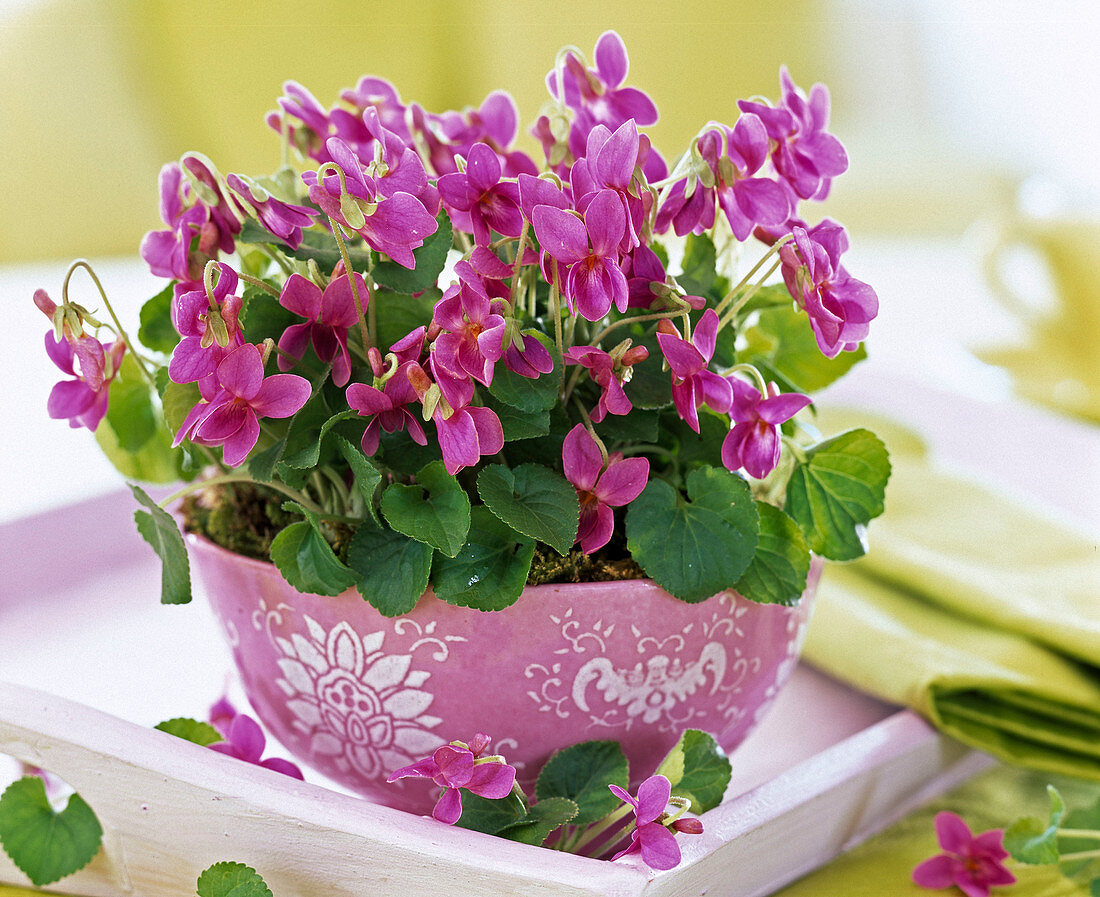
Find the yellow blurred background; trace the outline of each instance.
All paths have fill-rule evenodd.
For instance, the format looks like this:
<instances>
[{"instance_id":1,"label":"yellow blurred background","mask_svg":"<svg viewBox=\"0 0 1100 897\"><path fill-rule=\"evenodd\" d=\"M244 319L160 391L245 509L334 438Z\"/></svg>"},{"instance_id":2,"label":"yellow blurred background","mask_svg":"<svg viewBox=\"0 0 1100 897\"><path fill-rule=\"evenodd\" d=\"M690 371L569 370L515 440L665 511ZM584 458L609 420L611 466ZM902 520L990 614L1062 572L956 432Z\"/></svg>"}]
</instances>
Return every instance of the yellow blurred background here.
<instances>
[{"instance_id":1,"label":"yellow blurred background","mask_svg":"<svg viewBox=\"0 0 1100 897\"><path fill-rule=\"evenodd\" d=\"M478 105L491 89L507 88L520 106L522 148L538 155L527 130L545 99L544 77L560 47L573 43L589 55L599 33L610 27L622 33L632 60L628 81L653 95L663 119L650 133L671 162L708 118L734 121L737 99L757 94L777 98L779 65L786 62L801 87L823 79L833 88L835 131L847 142L861 180L850 190L842 178L834 204L870 227L931 228L960 225L959 212L936 208L937 191L911 189L921 178L920 146L930 146L918 75L918 34L909 4L775 0L694 0L650 6L623 0L598 4L492 0L463 4L434 0L419 3L179 2L172 0L2 0L0 15L0 262L135 253L143 232L158 225L156 177L161 165L189 150L201 150L223 170L263 174L279 165L280 141L263 123L288 77L303 83L326 107L366 72L390 79L402 95L432 111ZM890 176L902 155L917 168L904 186L909 206L901 222L897 213L898 178ZM989 191L985 176L968 186L956 182L952 191ZM892 130L901 119L906 125L904 154ZM879 162L857 157L861 136Z\"/></svg>"}]
</instances>

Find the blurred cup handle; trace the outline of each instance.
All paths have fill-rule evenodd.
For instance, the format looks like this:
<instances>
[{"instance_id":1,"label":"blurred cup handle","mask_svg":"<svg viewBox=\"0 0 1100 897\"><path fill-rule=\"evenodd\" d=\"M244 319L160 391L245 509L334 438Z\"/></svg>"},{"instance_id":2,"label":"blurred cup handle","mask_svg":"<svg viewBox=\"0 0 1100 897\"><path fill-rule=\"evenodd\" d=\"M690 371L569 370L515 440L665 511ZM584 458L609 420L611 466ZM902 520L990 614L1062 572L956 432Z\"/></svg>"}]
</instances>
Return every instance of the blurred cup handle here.
<instances>
[{"instance_id":1,"label":"blurred cup handle","mask_svg":"<svg viewBox=\"0 0 1100 897\"><path fill-rule=\"evenodd\" d=\"M1000 233L990 249L984 254L983 263L984 275L994 295L1001 305L1018 317L1026 324L1034 324L1038 322L1039 314L1033 303L1027 301L1019 295L1003 276L1005 255L1014 248L1020 247L1035 250L1036 246L1026 233L1016 228L1005 228Z\"/></svg>"}]
</instances>

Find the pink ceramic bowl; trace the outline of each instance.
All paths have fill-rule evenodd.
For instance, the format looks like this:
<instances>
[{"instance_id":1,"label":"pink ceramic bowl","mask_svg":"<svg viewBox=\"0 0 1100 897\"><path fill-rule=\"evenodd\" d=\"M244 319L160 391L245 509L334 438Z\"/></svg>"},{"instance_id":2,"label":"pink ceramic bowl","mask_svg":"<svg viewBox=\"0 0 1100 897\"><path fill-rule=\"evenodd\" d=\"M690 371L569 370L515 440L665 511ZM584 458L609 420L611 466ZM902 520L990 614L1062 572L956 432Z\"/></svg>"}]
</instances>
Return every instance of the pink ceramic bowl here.
<instances>
[{"instance_id":1,"label":"pink ceramic bowl","mask_svg":"<svg viewBox=\"0 0 1100 897\"><path fill-rule=\"evenodd\" d=\"M557 749L592 738L618 740L628 755L633 783L649 776L686 727L711 731L727 751L737 746L759 720L796 664L821 566L815 558L806 595L796 608L756 605L729 590L700 604L684 604L646 580L578 585L546 585L528 588L515 605L499 612L483 613L449 605L427 593L409 615L392 619L381 616L352 589L336 598L300 594L284 581L273 565L237 556L193 534L188 540L206 592L227 634L249 701L265 725L298 759L372 800L416 813L431 812L435 787L421 778L386 784L388 773L425 756L444 743L483 732L491 736L493 748L517 768L520 782L530 789L541 765Z\"/></svg>"}]
</instances>

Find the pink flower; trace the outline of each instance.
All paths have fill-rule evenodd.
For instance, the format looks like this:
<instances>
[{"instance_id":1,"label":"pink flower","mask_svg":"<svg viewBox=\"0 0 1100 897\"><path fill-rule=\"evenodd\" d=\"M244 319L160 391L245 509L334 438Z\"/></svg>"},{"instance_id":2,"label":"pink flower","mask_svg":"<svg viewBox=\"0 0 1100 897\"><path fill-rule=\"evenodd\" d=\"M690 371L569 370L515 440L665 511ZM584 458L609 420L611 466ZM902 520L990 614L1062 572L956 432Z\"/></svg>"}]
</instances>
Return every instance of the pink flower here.
<instances>
[{"instance_id":1,"label":"pink flower","mask_svg":"<svg viewBox=\"0 0 1100 897\"><path fill-rule=\"evenodd\" d=\"M681 859L681 852L674 836L666 825L670 824L678 831L694 834L703 832L702 824L696 819L677 819L668 824L662 819L671 797L671 784L665 776L657 774L642 782L635 798L623 789L615 785L607 786L615 795L633 807L635 816L635 827L631 834L631 844L613 856L614 860L631 853L639 852L643 861L655 870L668 870L678 865Z\"/></svg>"},{"instance_id":2,"label":"pink flower","mask_svg":"<svg viewBox=\"0 0 1100 897\"><path fill-rule=\"evenodd\" d=\"M1009 855L1002 845L1003 829L991 830L975 837L962 818L952 812L939 812L934 821L938 841L944 852L920 863L912 872L912 879L915 884L928 889L943 889L956 886L969 897L990 897L990 888L1016 883L1016 877L1004 866L1003 861Z\"/></svg>"},{"instance_id":3,"label":"pink flower","mask_svg":"<svg viewBox=\"0 0 1100 897\"><path fill-rule=\"evenodd\" d=\"M331 362L333 383L337 386L344 387L350 379L350 357L347 345L347 332L358 320L351 280L347 274L333 278L323 291L311 281L298 274L292 274L283 286L279 299L282 306L297 315L307 319L305 323L292 325L285 330L279 341L279 349L286 355L301 359L311 341L318 358L323 362ZM367 306L369 295L365 282L358 273L353 273L354 281L363 309ZM279 370L288 371L294 364L289 358L280 355L278 361Z\"/></svg>"},{"instance_id":4,"label":"pink flower","mask_svg":"<svg viewBox=\"0 0 1100 897\"><path fill-rule=\"evenodd\" d=\"M346 396L349 406L363 416L370 418L361 440L362 449L369 458L378 450L381 429L391 433L407 428L412 439L420 445L426 445L427 440L419 418L409 410L408 405L417 400L417 394L408 380L407 371L414 360L401 361L398 353L409 342L417 343L413 358L418 357L424 334L423 326L393 346L394 353L392 359L396 366L392 371L386 372L379 350L372 347L367 353L374 375L374 384L354 383L347 387Z\"/></svg>"},{"instance_id":5,"label":"pink flower","mask_svg":"<svg viewBox=\"0 0 1100 897\"><path fill-rule=\"evenodd\" d=\"M433 362L453 377L470 377L488 387L492 382L494 365L501 358L507 323L502 316L492 312L492 304L480 278L466 262L459 262L455 269L461 281L448 289L434 307L433 321L442 331L432 345Z\"/></svg>"},{"instance_id":6,"label":"pink flower","mask_svg":"<svg viewBox=\"0 0 1100 897\"><path fill-rule=\"evenodd\" d=\"M644 489L648 479L649 463L647 459L638 457L625 459L618 453L608 456L605 469L603 456L594 438L582 424L578 424L567 435L563 444L563 464L565 476L575 487L580 503L580 515L576 539L585 553L589 554L608 544L614 529L613 507L623 506L634 500Z\"/></svg>"},{"instance_id":7,"label":"pink flower","mask_svg":"<svg viewBox=\"0 0 1100 897\"><path fill-rule=\"evenodd\" d=\"M175 437L173 447L178 445L186 438L201 445L223 445L223 462L232 467L240 466L257 442L259 434L258 419L263 417L284 418L294 415L310 397L311 387L307 379L291 374L279 374L265 378L260 347L250 344L245 344L231 351L217 366L213 383L200 383L200 389L204 389L203 398L188 414Z\"/></svg>"},{"instance_id":8,"label":"pink flower","mask_svg":"<svg viewBox=\"0 0 1100 897\"><path fill-rule=\"evenodd\" d=\"M754 478L762 478L772 471L778 463L781 449L778 427L811 403L809 397L797 393L779 394L777 385L771 382L766 399L751 385L737 378L729 378L733 399L729 411L730 419L736 423L724 439L721 454L723 465L733 472L743 468Z\"/></svg>"},{"instance_id":9,"label":"pink flower","mask_svg":"<svg viewBox=\"0 0 1100 897\"><path fill-rule=\"evenodd\" d=\"M109 387L119 368L125 349L124 341L119 339L106 346L92 336L72 337L66 327L66 339L57 340L51 330L45 334L45 350L58 369L76 379L61 381L54 385L47 402L47 414L54 419L67 419L72 428L85 427L94 432L107 412Z\"/></svg>"},{"instance_id":10,"label":"pink flower","mask_svg":"<svg viewBox=\"0 0 1100 897\"><path fill-rule=\"evenodd\" d=\"M259 725L250 717L244 714L236 714L229 725L225 741L208 745L208 748L222 754L302 780L304 776L298 766L287 760L280 758L261 759L266 743L266 739Z\"/></svg>"},{"instance_id":11,"label":"pink flower","mask_svg":"<svg viewBox=\"0 0 1100 897\"><path fill-rule=\"evenodd\" d=\"M648 358L648 350L643 346L630 348L628 344L625 351L609 353L592 346L574 346L567 351L565 357L566 364L579 364L588 369L591 379L601 387L601 394L596 408L591 413L591 420L599 424L609 412L616 415L627 415L633 407L623 388L623 384L631 379L633 364Z\"/></svg>"},{"instance_id":12,"label":"pink flower","mask_svg":"<svg viewBox=\"0 0 1100 897\"><path fill-rule=\"evenodd\" d=\"M731 397L729 382L707 368L715 350L719 323L718 314L712 309L706 309L696 326L691 341L683 339L669 321L663 319L658 326L657 339L672 372L672 397L679 415L695 432L699 432L697 406L704 404L720 414L728 410Z\"/></svg>"},{"instance_id":13,"label":"pink flower","mask_svg":"<svg viewBox=\"0 0 1100 897\"><path fill-rule=\"evenodd\" d=\"M392 782L408 777L433 779L435 783L445 789L433 810L433 817L442 823L455 824L461 816L462 808L460 789L464 788L476 795L490 799L504 798L512 791L516 774L515 768L505 763L501 756L481 756L491 743L489 737L478 733L468 745L457 741L440 747L430 757L392 772L387 781Z\"/></svg>"},{"instance_id":14,"label":"pink flower","mask_svg":"<svg viewBox=\"0 0 1100 897\"><path fill-rule=\"evenodd\" d=\"M289 203L279 200L249 178L232 173L227 176L226 182L230 190L229 196L242 214L254 214L264 228L283 241L292 249L298 249L302 240L302 230L311 226L318 212L311 208Z\"/></svg>"},{"instance_id":15,"label":"pink flower","mask_svg":"<svg viewBox=\"0 0 1100 897\"><path fill-rule=\"evenodd\" d=\"M568 266L563 291L570 309L590 321L596 321L606 315L613 303L620 312L627 311L628 287L625 276L618 264L619 246L627 228L627 215L617 191L604 189L599 191L587 206L582 220L569 211L549 205L534 206L531 221L542 249L556 260Z\"/></svg>"},{"instance_id":16,"label":"pink flower","mask_svg":"<svg viewBox=\"0 0 1100 897\"><path fill-rule=\"evenodd\" d=\"M519 188L515 182L501 182L502 168L497 154L488 146L478 142L470 148L465 172L446 174L439 178L438 189L455 225L461 230L473 234L478 245L488 245L492 230L506 237L519 237L523 226L523 219L519 207Z\"/></svg>"},{"instance_id":17,"label":"pink flower","mask_svg":"<svg viewBox=\"0 0 1100 897\"><path fill-rule=\"evenodd\" d=\"M239 316L242 306L242 299L234 294L238 285L238 276L234 270L223 263L218 263L218 280L212 291L212 302L203 284L197 284L197 288L181 294L172 307L173 322L182 339L175 348L169 364L169 378L177 383L193 382L211 376L221 361L232 351L245 343L239 328Z\"/></svg>"}]
</instances>

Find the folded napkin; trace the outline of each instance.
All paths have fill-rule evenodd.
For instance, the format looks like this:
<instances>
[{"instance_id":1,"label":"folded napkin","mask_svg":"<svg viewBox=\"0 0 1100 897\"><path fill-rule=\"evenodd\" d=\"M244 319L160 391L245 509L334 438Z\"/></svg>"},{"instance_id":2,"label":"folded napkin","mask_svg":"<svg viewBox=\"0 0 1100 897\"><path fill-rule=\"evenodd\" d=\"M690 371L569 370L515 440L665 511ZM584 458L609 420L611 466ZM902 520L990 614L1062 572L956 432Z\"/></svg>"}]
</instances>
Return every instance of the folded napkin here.
<instances>
[{"instance_id":1,"label":"folded napkin","mask_svg":"<svg viewBox=\"0 0 1100 897\"><path fill-rule=\"evenodd\" d=\"M875 421L872 426L889 445L894 468L887 494L885 515L869 525L870 553L855 564L826 566L804 657L833 676L884 699L913 708L951 736L1005 760L1040 770L1100 780L1100 539L935 466L914 434Z\"/></svg>"},{"instance_id":2,"label":"folded napkin","mask_svg":"<svg viewBox=\"0 0 1100 897\"><path fill-rule=\"evenodd\" d=\"M1019 816L1030 815L1046 820L1050 808L1045 786L1053 782L1072 809L1092 806L1100 796L1097 785L1001 766L944 795L858 847L778 893L775 897L926 897L939 893L958 897L960 890L936 892L923 889L910 882L911 871L918 863L941 852L932 823L937 812L948 810L961 815L975 834L1005 826ZM1018 880L1017 884L992 892L1010 897L1088 897L1087 883L1067 878L1054 866L1029 866L1010 859L1006 864Z\"/></svg>"}]
</instances>

